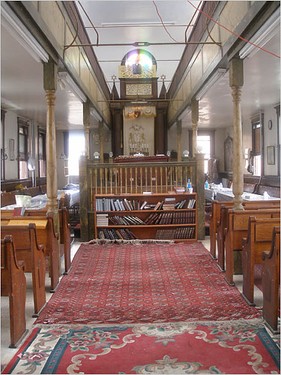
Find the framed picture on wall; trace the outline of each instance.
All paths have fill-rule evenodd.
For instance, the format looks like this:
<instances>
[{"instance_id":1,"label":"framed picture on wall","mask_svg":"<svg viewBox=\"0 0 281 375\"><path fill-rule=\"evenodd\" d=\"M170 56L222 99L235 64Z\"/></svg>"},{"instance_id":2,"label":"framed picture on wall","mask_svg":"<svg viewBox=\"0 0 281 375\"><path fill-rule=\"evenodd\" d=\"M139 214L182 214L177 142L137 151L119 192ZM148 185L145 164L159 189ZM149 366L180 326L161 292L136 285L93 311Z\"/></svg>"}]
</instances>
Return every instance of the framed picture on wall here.
<instances>
[{"instance_id":1,"label":"framed picture on wall","mask_svg":"<svg viewBox=\"0 0 281 375\"><path fill-rule=\"evenodd\" d=\"M267 149L267 164L270 165L275 165L275 147L273 146L268 146Z\"/></svg>"}]
</instances>

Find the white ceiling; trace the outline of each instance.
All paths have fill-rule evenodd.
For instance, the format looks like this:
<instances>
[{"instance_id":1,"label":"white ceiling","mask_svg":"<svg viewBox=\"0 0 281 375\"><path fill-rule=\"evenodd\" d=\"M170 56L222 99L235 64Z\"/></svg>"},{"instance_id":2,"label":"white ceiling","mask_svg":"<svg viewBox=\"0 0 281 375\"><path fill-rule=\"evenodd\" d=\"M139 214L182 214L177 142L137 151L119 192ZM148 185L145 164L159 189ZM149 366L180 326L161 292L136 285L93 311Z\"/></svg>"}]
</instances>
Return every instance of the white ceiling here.
<instances>
[{"instance_id":1,"label":"white ceiling","mask_svg":"<svg viewBox=\"0 0 281 375\"><path fill-rule=\"evenodd\" d=\"M118 68L124 56L133 49L143 47L135 47L133 43L140 42L147 42L152 45L144 48L148 51L156 58L157 64L157 72L158 76L165 75L166 88L168 89L185 47L184 43L186 38L190 35L194 22L188 27L191 20L195 20L198 14L195 8L186 1L174 1L80 1L77 5L92 44L106 44L107 46L92 47L99 61L109 86L112 87L112 75L118 76ZM161 89L162 82L160 79L159 89ZM117 88L119 91L119 85L117 80L116 83ZM198 6L201 2L193 2Z\"/></svg>"},{"instance_id":2,"label":"white ceiling","mask_svg":"<svg viewBox=\"0 0 281 375\"><path fill-rule=\"evenodd\" d=\"M117 44L132 44L136 42L147 42L156 44L144 48L154 55L158 68L158 76L165 75L167 90L183 51L184 45L155 45L161 43L172 43L171 35L177 42L184 42L186 26L193 17L195 10L188 1L156 1L157 10L153 1L104 1L81 1L83 8L77 3L86 26L94 24L98 31L100 44L110 44L111 46L98 46L94 48L110 90L112 86L112 75L118 76L118 67L125 54L136 47L132 46L112 46ZM43 65L35 61L9 32L1 25L1 91L2 107L15 110L19 115L36 121L44 126L46 119L46 102L43 87ZM258 51L254 56L245 60L244 65L244 85L242 91L242 116L247 119L268 105L279 103L280 99L280 59L262 51ZM232 125L232 99L228 81L228 72L224 77L211 88L199 103L199 128L217 128ZM74 95L64 90L58 85L56 96L56 104L55 121L58 129L83 128L82 104ZM270 51L280 55L280 28L272 39L264 47ZM112 23L135 23L134 27L110 27ZM87 29L93 43L97 42L96 33L91 29ZM190 113L183 120L183 126L191 126ZM160 22L175 23L166 27L167 32ZM84 9L91 21L85 16Z\"/></svg>"}]
</instances>

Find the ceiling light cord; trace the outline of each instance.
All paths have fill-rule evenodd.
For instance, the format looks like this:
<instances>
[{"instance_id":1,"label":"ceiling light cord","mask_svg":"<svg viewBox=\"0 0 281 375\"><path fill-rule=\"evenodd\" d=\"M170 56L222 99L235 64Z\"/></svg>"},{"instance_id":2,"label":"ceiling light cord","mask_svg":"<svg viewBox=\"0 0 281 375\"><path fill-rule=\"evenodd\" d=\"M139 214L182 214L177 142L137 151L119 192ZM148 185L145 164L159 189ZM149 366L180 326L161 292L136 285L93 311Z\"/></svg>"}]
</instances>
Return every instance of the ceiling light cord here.
<instances>
[{"instance_id":1,"label":"ceiling light cord","mask_svg":"<svg viewBox=\"0 0 281 375\"><path fill-rule=\"evenodd\" d=\"M162 25L166 32L169 36L174 42L178 43L178 41L174 39L167 29L164 23L159 11L157 6L154 0L153 1L153 3L155 7L157 14L160 20Z\"/></svg>"},{"instance_id":2,"label":"ceiling light cord","mask_svg":"<svg viewBox=\"0 0 281 375\"><path fill-rule=\"evenodd\" d=\"M252 45L257 48L271 55L280 59L280 55L276 54L275 53L264 48L256 44L236 33L220 23L210 16L205 12L197 7L189 0L186 1L190 4L190 5L196 9L206 17L210 20L211 20L216 24L224 29L233 35L245 42Z\"/></svg>"},{"instance_id":3,"label":"ceiling light cord","mask_svg":"<svg viewBox=\"0 0 281 375\"><path fill-rule=\"evenodd\" d=\"M201 0L198 6L198 9L196 9L189 23L186 28L185 33L185 43L189 42L188 41L187 34L188 29L191 27L193 20L195 17L198 10L199 9L200 9L202 2Z\"/></svg>"}]
</instances>

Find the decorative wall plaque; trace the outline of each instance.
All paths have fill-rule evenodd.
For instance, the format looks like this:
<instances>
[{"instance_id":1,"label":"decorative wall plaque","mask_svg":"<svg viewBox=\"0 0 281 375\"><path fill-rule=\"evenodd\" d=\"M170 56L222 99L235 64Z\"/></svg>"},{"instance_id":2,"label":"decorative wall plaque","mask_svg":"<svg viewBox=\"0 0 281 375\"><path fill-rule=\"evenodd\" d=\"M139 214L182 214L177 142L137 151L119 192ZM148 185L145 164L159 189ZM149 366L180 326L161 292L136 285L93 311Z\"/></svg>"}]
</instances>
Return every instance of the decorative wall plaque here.
<instances>
[{"instance_id":1,"label":"decorative wall plaque","mask_svg":"<svg viewBox=\"0 0 281 375\"><path fill-rule=\"evenodd\" d=\"M148 83L140 84L128 84L127 82L126 87L126 96L151 96L152 94L152 84Z\"/></svg>"}]
</instances>

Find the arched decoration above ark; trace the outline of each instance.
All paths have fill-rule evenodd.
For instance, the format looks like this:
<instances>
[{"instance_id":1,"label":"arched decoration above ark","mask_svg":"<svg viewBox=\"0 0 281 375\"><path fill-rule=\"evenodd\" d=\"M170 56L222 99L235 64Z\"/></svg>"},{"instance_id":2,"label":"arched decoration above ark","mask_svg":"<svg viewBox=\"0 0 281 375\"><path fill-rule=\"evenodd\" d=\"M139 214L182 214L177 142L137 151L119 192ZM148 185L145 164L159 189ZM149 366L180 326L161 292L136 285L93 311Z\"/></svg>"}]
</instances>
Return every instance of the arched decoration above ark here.
<instances>
[{"instance_id":1,"label":"arched decoration above ark","mask_svg":"<svg viewBox=\"0 0 281 375\"><path fill-rule=\"evenodd\" d=\"M142 49L136 49L127 53L123 58L119 67L119 78L156 78L157 65L156 61L153 55L147 51Z\"/></svg>"}]
</instances>

